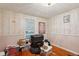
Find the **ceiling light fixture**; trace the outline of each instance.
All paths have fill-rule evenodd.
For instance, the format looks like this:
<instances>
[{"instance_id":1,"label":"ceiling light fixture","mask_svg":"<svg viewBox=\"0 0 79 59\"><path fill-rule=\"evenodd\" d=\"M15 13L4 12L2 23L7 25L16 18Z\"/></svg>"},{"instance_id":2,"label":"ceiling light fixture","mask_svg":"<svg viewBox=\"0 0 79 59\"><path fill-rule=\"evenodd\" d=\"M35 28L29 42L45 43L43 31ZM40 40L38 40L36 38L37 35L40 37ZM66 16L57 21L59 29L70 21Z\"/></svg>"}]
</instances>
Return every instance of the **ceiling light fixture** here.
<instances>
[{"instance_id":1,"label":"ceiling light fixture","mask_svg":"<svg viewBox=\"0 0 79 59\"><path fill-rule=\"evenodd\" d=\"M44 3L41 5L49 7L55 5L57 3Z\"/></svg>"}]
</instances>

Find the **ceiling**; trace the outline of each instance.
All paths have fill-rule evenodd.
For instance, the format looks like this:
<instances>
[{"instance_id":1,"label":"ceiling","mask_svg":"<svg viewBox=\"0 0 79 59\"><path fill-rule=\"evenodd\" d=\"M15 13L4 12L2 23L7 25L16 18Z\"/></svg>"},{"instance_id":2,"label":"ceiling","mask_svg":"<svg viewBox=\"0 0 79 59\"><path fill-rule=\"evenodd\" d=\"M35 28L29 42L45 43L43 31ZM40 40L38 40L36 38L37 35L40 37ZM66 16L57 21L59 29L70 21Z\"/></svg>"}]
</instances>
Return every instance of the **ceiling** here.
<instances>
[{"instance_id":1,"label":"ceiling","mask_svg":"<svg viewBox=\"0 0 79 59\"><path fill-rule=\"evenodd\" d=\"M51 17L63 12L76 8L78 8L79 7L79 3L57 3L52 6L48 7L47 6L43 6L42 3L0 3L0 8L11 10L13 11L25 13L29 15L42 17L47 18L51 18Z\"/></svg>"}]
</instances>

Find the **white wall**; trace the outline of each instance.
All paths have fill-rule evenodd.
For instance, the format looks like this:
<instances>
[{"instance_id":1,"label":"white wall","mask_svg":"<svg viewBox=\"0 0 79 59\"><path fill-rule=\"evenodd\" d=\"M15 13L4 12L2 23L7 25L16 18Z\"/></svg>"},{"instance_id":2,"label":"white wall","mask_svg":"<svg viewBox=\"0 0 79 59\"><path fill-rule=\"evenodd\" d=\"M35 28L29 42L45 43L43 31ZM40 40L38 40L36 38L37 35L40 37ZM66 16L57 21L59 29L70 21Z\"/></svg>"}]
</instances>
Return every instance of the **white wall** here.
<instances>
[{"instance_id":1,"label":"white wall","mask_svg":"<svg viewBox=\"0 0 79 59\"><path fill-rule=\"evenodd\" d=\"M79 8L75 9L74 9L70 11L62 13L62 14L57 15L53 17L49 20L49 35L51 36L49 36L51 39L54 45L56 45L60 47L62 47L66 49L75 53L78 53L79 55ZM68 23L64 23L63 20L63 16L65 16L66 15L70 15L70 22Z\"/></svg>"},{"instance_id":2,"label":"white wall","mask_svg":"<svg viewBox=\"0 0 79 59\"><path fill-rule=\"evenodd\" d=\"M35 33L38 34L38 23L41 22L45 22L46 24L47 25L47 20L43 18L32 16L27 15L22 13L18 13L13 11L0 9L0 51L1 51L6 47L9 45L17 45L17 40L22 39L20 38L24 38L24 24L25 26L24 22L25 18L31 18L35 20ZM46 31L45 37L47 37L47 30ZM47 27L46 25L46 29Z\"/></svg>"}]
</instances>

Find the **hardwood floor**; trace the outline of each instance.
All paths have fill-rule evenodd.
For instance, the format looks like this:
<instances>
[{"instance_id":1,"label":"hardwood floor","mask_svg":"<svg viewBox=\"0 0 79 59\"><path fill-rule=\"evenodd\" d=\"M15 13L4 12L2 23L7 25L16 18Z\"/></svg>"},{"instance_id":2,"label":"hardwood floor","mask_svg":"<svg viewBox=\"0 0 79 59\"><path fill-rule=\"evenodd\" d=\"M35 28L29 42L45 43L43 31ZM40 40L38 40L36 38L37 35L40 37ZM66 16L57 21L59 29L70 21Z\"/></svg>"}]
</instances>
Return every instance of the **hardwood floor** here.
<instances>
[{"instance_id":1,"label":"hardwood floor","mask_svg":"<svg viewBox=\"0 0 79 59\"><path fill-rule=\"evenodd\" d=\"M76 55L70 52L60 48L55 46L54 45L52 50L56 55L57 56L73 56Z\"/></svg>"},{"instance_id":2,"label":"hardwood floor","mask_svg":"<svg viewBox=\"0 0 79 59\"><path fill-rule=\"evenodd\" d=\"M59 48L55 46L51 46L53 47L52 51L53 52L47 55L48 56L70 56L74 55L74 54L70 52L63 49ZM16 56L46 56L43 54L33 54L29 51L23 51L25 52L20 52L16 53Z\"/></svg>"}]
</instances>

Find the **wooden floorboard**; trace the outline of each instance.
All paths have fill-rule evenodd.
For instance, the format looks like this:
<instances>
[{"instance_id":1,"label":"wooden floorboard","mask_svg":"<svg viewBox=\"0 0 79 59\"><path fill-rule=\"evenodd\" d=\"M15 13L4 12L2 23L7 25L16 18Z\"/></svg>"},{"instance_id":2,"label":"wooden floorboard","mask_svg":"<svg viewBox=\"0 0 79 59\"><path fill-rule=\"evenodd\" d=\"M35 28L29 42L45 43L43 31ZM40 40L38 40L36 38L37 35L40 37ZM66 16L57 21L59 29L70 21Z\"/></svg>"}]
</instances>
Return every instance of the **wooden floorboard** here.
<instances>
[{"instance_id":1,"label":"wooden floorboard","mask_svg":"<svg viewBox=\"0 0 79 59\"><path fill-rule=\"evenodd\" d=\"M58 56L73 56L76 55L70 52L65 50L55 46L54 45L52 51Z\"/></svg>"},{"instance_id":2,"label":"wooden floorboard","mask_svg":"<svg viewBox=\"0 0 79 59\"><path fill-rule=\"evenodd\" d=\"M63 49L59 48L55 46L51 46L54 47L52 49L52 53L48 54L47 56L73 56L74 54L70 52ZM33 54L29 51L25 51L23 52L19 52L15 54L18 56L46 56L44 54Z\"/></svg>"}]
</instances>

